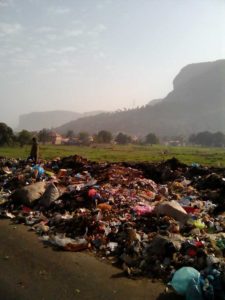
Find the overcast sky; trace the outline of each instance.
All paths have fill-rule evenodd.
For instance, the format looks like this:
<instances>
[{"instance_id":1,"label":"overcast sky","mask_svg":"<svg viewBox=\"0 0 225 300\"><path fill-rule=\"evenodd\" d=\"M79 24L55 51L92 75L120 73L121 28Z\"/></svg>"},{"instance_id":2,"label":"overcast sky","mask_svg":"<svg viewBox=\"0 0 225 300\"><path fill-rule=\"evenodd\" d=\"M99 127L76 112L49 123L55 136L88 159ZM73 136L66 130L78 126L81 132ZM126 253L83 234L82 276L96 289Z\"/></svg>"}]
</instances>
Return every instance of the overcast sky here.
<instances>
[{"instance_id":1,"label":"overcast sky","mask_svg":"<svg viewBox=\"0 0 225 300\"><path fill-rule=\"evenodd\" d=\"M114 110L144 105L151 100L164 97L172 90L172 81L182 67L190 63L216 60L225 58L225 0L219 0L0 0L0 105L0 122L5 122L11 126L17 126L19 114L36 111L59 110L68 110L82 112L97 110Z\"/></svg>"}]
</instances>

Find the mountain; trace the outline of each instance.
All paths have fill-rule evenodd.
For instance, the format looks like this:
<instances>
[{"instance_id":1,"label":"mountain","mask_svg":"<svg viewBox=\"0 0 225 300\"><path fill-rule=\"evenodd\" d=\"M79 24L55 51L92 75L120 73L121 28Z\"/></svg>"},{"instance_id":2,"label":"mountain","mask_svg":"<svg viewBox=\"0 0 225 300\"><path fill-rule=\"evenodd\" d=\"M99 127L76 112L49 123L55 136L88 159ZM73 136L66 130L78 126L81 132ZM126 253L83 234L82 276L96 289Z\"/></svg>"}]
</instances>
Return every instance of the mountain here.
<instances>
[{"instance_id":1,"label":"mountain","mask_svg":"<svg viewBox=\"0 0 225 300\"><path fill-rule=\"evenodd\" d=\"M102 129L111 131L112 133L116 133L120 131L134 135L145 135L152 132L160 136L188 135L196 132L208 130L213 132L218 131L225 132L225 59L212 62L207 62L191 64L184 67L175 78L173 82L173 89L165 98L161 99L140 108L110 113L104 113L94 116L82 118L65 124L57 129L61 133L66 132L69 128L75 132L86 131L91 133L95 133Z\"/></svg>"},{"instance_id":2,"label":"mountain","mask_svg":"<svg viewBox=\"0 0 225 300\"><path fill-rule=\"evenodd\" d=\"M152 106L162 101L162 99L153 99L155 100L150 100L147 105L151 105Z\"/></svg>"},{"instance_id":3,"label":"mountain","mask_svg":"<svg viewBox=\"0 0 225 300\"><path fill-rule=\"evenodd\" d=\"M60 126L65 123L72 120L75 120L81 117L88 116L96 115L102 111L96 111L83 113L79 113L70 111L62 111L60 110L58 111L35 112L34 112L26 114L19 116L19 124L17 130L18 131L25 129L31 131L37 131L46 128L50 129L55 127Z\"/></svg>"}]
</instances>

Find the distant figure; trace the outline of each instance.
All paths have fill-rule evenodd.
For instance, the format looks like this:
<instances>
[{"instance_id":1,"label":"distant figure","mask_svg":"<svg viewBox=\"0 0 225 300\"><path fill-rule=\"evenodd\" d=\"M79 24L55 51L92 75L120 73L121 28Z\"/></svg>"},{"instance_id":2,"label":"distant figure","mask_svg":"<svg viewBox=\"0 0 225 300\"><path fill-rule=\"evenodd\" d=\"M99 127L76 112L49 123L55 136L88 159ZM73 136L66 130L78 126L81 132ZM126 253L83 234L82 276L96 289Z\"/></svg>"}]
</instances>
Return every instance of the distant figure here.
<instances>
[{"instance_id":1,"label":"distant figure","mask_svg":"<svg viewBox=\"0 0 225 300\"><path fill-rule=\"evenodd\" d=\"M30 153L29 159L32 159L36 164L38 160L39 150L39 145L36 138L34 136L32 139L32 145Z\"/></svg>"}]
</instances>

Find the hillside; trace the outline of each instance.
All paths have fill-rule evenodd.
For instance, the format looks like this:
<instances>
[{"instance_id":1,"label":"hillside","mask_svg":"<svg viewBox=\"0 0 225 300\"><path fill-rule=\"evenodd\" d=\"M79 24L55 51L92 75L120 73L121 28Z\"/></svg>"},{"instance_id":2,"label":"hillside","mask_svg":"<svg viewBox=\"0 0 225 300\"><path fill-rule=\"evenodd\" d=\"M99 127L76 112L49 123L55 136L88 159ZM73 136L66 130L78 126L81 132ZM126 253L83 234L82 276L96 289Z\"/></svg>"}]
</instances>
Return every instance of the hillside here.
<instances>
[{"instance_id":1,"label":"hillside","mask_svg":"<svg viewBox=\"0 0 225 300\"><path fill-rule=\"evenodd\" d=\"M150 132L153 132L160 136L188 135L192 133L205 130L214 131L225 131L225 60L219 60L214 62L209 62L190 64L183 68L175 78L173 82L173 89L164 99L158 100L154 103L140 108L111 113L103 113L96 116L82 118L67 123L56 129L62 133L71 128L75 132L86 131L93 133L103 129L116 133L120 131L135 135L144 135Z\"/></svg>"},{"instance_id":2,"label":"hillside","mask_svg":"<svg viewBox=\"0 0 225 300\"><path fill-rule=\"evenodd\" d=\"M36 131L40 130L44 128L53 128L59 126L60 126L65 123L72 120L76 120L81 117L95 115L99 113L101 113L101 111L96 111L90 112L80 113L69 111L62 111L61 110L57 111L35 112L34 112L26 114L19 116L19 124L17 129L18 131L24 129L32 131Z\"/></svg>"}]
</instances>

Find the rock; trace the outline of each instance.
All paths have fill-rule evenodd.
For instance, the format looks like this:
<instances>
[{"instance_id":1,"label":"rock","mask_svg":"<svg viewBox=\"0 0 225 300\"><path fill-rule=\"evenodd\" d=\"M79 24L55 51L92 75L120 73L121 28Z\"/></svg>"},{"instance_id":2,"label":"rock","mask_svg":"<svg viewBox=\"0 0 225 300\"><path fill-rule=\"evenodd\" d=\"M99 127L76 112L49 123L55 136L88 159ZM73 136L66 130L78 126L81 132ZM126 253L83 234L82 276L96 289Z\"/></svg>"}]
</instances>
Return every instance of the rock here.
<instances>
[{"instance_id":1,"label":"rock","mask_svg":"<svg viewBox=\"0 0 225 300\"><path fill-rule=\"evenodd\" d=\"M171 200L173 201L168 201L158 205L159 206L156 206L154 211L158 216L163 215L165 215L171 217L180 223L180 225L184 226L188 219L188 217L187 213L177 201Z\"/></svg>"}]
</instances>

